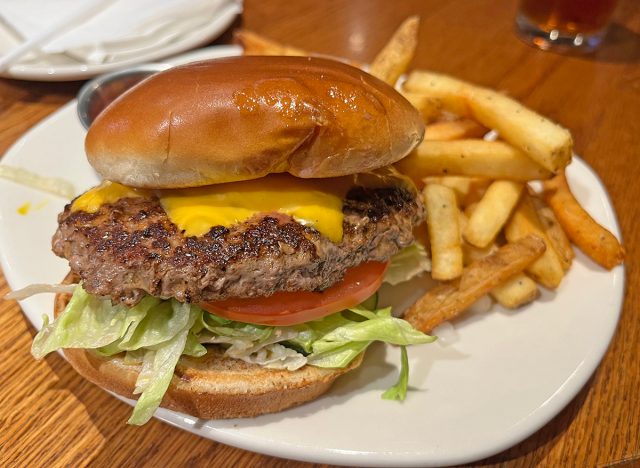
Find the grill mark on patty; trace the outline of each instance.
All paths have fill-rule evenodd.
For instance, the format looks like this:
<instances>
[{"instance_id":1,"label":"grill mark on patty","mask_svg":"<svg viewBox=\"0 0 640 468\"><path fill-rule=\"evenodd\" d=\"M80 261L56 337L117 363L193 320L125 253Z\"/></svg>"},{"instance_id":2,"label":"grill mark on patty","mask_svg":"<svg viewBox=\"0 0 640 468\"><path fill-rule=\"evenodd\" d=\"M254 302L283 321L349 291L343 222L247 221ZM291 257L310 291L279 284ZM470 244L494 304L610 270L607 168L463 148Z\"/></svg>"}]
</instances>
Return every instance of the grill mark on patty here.
<instances>
[{"instance_id":1,"label":"grill mark on patty","mask_svg":"<svg viewBox=\"0 0 640 468\"><path fill-rule=\"evenodd\" d=\"M96 252L111 252L114 256L114 261L126 264L134 264L137 260L150 258L150 253L156 256L173 252L168 260L175 266L211 264L222 267L243 259L265 255L278 255L282 243L297 251L315 255L315 245L308 239L315 239L319 236L315 230L301 225L291 220L282 225L274 216L262 216L256 221L247 221L245 229L232 231L222 226L215 226L208 233L201 237L184 237L171 222L159 203L155 200L138 198L120 200L114 204L104 205L95 213L70 212L67 208L60 218L61 227L70 227L77 230L85 239L87 244L94 246ZM150 222L147 227L139 226L143 220L145 225ZM130 209L122 209L124 204ZM155 252L161 250L162 254Z\"/></svg>"},{"instance_id":2,"label":"grill mark on patty","mask_svg":"<svg viewBox=\"0 0 640 468\"><path fill-rule=\"evenodd\" d=\"M266 216L253 223L247 224L246 229L238 231L232 231L221 226L216 226L208 233L201 237L185 237L183 246L178 246L172 260L175 266L182 266L186 264L191 264L199 266L213 264L221 267L250 258L254 258L262 256L279 256L282 244L288 245L297 251L309 253L315 255L315 246L308 238L315 238L315 233L310 229L291 221L283 224L271 216Z\"/></svg>"},{"instance_id":3,"label":"grill mark on patty","mask_svg":"<svg viewBox=\"0 0 640 468\"><path fill-rule=\"evenodd\" d=\"M311 227L303 226L282 213L262 214L232 227L215 226L202 237L185 237L169 219L157 199L129 198L101 206L96 213L72 212L69 204L59 216L59 227L53 239L53 249L56 254L69 260L71 269L83 278L85 289L94 294L112 296L114 300L132 304L140 300L144 292L161 297L175 297L183 301L221 300L227 297L261 297L282 290L322 290L340 280L346 269L368 260L384 261L413 240L412 227L423 219L423 207L411 192L401 187L383 188L353 187L343 201L343 242L334 244Z\"/></svg>"},{"instance_id":4,"label":"grill mark on patty","mask_svg":"<svg viewBox=\"0 0 640 468\"><path fill-rule=\"evenodd\" d=\"M415 197L409 191L396 188L382 188L372 189L359 186L351 189L347 195L344 211L368 217L371 221L376 222L381 220L394 212L403 212L408 215L412 204L415 203ZM371 203L372 196L381 202L376 203Z\"/></svg>"}]
</instances>

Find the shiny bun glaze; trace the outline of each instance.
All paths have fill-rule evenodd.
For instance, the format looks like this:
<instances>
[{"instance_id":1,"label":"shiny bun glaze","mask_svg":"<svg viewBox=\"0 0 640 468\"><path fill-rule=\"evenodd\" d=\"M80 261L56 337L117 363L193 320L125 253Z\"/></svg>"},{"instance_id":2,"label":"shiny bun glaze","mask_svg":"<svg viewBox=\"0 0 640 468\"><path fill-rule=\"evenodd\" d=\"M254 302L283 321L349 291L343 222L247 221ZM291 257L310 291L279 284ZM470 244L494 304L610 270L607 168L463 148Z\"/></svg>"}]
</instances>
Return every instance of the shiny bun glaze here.
<instances>
[{"instance_id":1,"label":"shiny bun glaze","mask_svg":"<svg viewBox=\"0 0 640 468\"><path fill-rule=\"evenodd\" d=\"M392 87L359 69L327 59L300 57L261 57L243 56L195 63L171 69L153 76L123 95L100 114L88 132L85 145L89 161L103 178L136 187L155 188L189 187L258 178L270 173L287 172L302 178L324 178L364 172L389 165L402 158L421 141L425 127L418 112Z\"/></svg>"}]
</instances>

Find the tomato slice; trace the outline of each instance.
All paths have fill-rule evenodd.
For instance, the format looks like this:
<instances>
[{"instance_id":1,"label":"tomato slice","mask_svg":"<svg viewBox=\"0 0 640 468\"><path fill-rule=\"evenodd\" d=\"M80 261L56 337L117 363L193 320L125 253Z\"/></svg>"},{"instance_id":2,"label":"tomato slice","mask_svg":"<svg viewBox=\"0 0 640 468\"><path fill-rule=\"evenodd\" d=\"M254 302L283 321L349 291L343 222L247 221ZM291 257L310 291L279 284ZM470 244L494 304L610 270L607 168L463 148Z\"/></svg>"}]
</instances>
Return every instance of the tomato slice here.
<instances>
[{"instance_id":1,"label":"tomato slice","mask_svg":"<svg viewBox=\"0 0 640 468\"><path fill-rule=\"evenodd\" d=\"M206 311L231 320L249 323L280 326L297 324L321 318L335 312L360 304L376 292L381 285L388 263L374 262L368 262L347 270L342 281L321 292L306 291L292 292L278 292L268 297L260 298L234 298L222 301L200 303L199 305Z\"/></svg>"}]
</instances>

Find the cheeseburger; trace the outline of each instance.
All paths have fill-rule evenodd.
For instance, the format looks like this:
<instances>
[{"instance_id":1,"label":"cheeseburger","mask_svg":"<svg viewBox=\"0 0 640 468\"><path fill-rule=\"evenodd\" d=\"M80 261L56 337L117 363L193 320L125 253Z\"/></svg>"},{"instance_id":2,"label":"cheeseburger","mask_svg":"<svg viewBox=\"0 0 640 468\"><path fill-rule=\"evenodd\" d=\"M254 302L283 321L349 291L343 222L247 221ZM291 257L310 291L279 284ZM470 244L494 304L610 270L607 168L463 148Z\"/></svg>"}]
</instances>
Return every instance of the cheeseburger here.
<instances>
[{"instance_id":1,"label":"cheeseburger","mask_svg":"<svg viewBox=\"0 0 640 468\"><path fill-rule=\"evenodd\" d=\"M420 143L425 129L417 111L390 86L356 68L330 60L296 57L235 57L177 67L151 77L124 94L99 115L86 135L86 157L105 182L74 199L61 213L52 251L70 262L67 282L76 284L73 294L56 296L56 321L46 324L34 340L33 353L37 358L59 348L82 376L107 389L138 401L129 422L142 425L161 406L207 419L247 417L280 410L319 397L338 376L358 366L368 345L377 340L404 346L434 340L377 305L376 292L383 281L402 281L402 263L425 254L414 242L412 231L424 219L424 209L413 183L390 167ZM403 398L407 378L401 379L385 396Z\"/></svg>"}]
</instances>

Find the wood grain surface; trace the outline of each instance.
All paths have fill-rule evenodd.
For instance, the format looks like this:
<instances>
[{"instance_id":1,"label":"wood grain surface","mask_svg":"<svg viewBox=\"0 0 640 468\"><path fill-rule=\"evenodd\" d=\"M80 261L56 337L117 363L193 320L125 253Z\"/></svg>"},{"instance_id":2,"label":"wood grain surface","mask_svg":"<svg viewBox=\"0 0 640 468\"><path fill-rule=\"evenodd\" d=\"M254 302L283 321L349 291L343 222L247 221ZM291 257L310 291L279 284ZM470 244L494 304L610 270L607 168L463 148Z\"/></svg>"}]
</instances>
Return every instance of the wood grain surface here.
<instances>
[{"instance_id":1,"label":"wood grain surface","mask_svg":"<svg viewBox=\"0 0 640 468\"><path fill-rule=\"evenodd\" d=\"M616 335L599 369L578 396L550 423L517 446L473 465L511 467L543 466L547 467L640 466L640 274L638 270L640 231L637 227L640 201L640 4L635 0L621 0L607 44L591 57L573 57L538 51L521 43L513 33L512 22L515 4L512 0L392 1L385 0L317 1L274 1L246 0L244 17L235 23L294 46L369 62L395 28L406 16L417 13L423 19L414 67L444 72L504 91L572 130L578 153L596 170L608 189L619 218L627 250L627 288L621 321ZM0 466L301 466L309 464L263 456L202 439L154 420L142 428L126 426L130 408L82 379L56 354L36 362L28 352L34 332L15 302L0 301ZM0 79L0 155L31 127L73 97L82 83L36 83ZM0 297L9 289L0 275ZM215 43L230 42L230 31Z\"/></svg>"}]
</instances>

